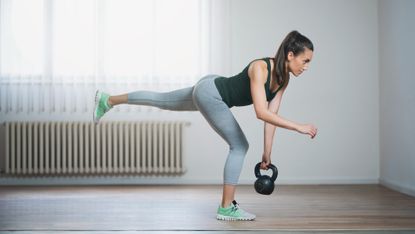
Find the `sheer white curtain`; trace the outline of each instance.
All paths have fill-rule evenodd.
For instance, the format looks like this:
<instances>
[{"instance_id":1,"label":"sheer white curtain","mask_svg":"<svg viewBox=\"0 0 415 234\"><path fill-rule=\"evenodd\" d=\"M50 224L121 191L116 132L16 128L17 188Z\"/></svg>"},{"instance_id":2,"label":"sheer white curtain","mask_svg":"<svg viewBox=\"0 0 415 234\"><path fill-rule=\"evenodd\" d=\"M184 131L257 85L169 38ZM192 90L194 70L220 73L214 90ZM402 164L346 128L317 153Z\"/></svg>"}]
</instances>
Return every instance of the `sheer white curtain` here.
<instances>
[{"instance_id":1,"label":"sheer white curtain","mask_svg":"<svg viewBox=\"0 0 415 234\"><path fill-rule=\"evenodd\" d=\"M61 113L86 112L92 111L92 103L89 101L97 88L112 93L123 93L139 89L164 91L192 85L202 76L209 73L226 72L229 55L224 48L228 48L226 12L228 1L210 0L0 0L0 114L43 112L57 112ZM130 111L129 107L117 110ZM223 18L221 22L217 19L218 15ZM222 51L221 55L216 51Z\"/></svg>"}]
</instances>

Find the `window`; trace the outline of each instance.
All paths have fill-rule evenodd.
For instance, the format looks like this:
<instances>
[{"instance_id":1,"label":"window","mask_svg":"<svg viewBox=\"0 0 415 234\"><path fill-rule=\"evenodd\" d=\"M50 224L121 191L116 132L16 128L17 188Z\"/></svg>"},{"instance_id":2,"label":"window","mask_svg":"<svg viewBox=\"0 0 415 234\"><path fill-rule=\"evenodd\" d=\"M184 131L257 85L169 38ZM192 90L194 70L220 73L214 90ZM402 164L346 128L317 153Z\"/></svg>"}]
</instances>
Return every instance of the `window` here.
<instances>
[{"instance_id":1,"label":"window","mask_svg":"<svg viewBox=\"0 0 415 234\"><path fill-rule=\"evenodd\" d=\"M151 89L157 87L177 88L192 84L203 75L210 72L213 60L212 56L210 38L215 27L211 23L212 8L223 4L216 0L46 0L0 0L0 80L1 84L0 103L0 113L15 111L58 111L55 104L65 99L63 92L69 91L67 85L87 87L86 93L100 87L109 91L116 85L127 85L131 87ZM36 85L40 89L32 97L39 93L39 100L21 101L12 100L15 95L17 98L25 85ZM44 102L46 98L54 101ZM61 111L72 109L65 107ZM16 89L16 83L21 87ZM87 106L82 109L87 112ZM67 91L58 90L60 87Z\"/></svg>"}]
</instances>

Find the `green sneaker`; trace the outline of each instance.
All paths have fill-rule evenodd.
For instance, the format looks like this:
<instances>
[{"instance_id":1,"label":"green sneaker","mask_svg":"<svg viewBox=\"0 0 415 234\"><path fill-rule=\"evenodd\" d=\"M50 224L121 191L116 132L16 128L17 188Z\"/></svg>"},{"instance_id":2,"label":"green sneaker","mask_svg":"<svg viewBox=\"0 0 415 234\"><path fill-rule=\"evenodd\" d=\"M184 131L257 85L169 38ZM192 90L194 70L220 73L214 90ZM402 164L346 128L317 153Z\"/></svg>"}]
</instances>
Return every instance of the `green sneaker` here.
<instances>
[{"instance_id":1,"label":"green sneaker","mask_svg":"<svg viewBox=\"0 0 415 234\"><path fill-rule=\"evenodd\" d=\"M251 214L247 212L240 208L238 203L234 200L229 207L225 208L219 206L217 213L217 218L218 220L237 221L241 221L239 220L246 221L250 221L255 219L257 217L253 214Z\"/></svg>"},{"instance_id":2,"label":"green sneaker","mask_svg":"<svg viewBox=\"0 0 415 234\"><path fill-rule=\"evenodd\" d=\"M107 94L98 90L96 91L95 100L95 107L93 115L93 122L97 124L104 114L110 110L113 107L108 104L108 100L110 96Z\"/></svg>"}]
</instances>

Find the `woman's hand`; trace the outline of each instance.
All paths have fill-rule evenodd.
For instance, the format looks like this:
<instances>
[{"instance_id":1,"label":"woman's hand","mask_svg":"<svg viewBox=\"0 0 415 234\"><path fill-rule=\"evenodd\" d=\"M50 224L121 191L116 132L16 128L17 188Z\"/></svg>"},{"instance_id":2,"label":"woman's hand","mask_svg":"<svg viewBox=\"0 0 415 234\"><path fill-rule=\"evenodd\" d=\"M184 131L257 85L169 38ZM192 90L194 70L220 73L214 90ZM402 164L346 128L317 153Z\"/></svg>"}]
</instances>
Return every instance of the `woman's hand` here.
<instances>
[{"instance_id":1,"label":"woman's hand","mask_svg":"<svg viewBox=\"0 0 415 234\"><path fill-rule=\"evenodd\" d=\"M271 159L269 154L265 154L265 152L262 157L262 161L260 167L260 169L264 170L268 170L268 167L271 163Z\"/></svg>"},{"instance_id":2,"label":"woman's hand","mask_svg":"<svg viewBox=\"0 0 415 234\"><path fill-rule=\"evenodd\" d=\"M314 138L317 134L317 129L314 125L310 124L300 124L297 128L297 130L298 132L303 134L307 134L311 136L311 138Z\"/></svg>"}]
</instances>

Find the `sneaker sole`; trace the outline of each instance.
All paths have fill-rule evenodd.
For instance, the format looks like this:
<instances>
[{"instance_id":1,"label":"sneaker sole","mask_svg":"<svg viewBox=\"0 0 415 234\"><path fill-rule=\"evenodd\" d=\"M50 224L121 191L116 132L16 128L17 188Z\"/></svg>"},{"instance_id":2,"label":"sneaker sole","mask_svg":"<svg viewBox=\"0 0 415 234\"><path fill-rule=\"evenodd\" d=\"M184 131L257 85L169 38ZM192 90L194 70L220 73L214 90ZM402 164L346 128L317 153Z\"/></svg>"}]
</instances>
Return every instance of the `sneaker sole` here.
<instances>
[{"instance_id":1,"label":"sneaker sole","mask_svg":"<svg viewBox=\"0 0 415 234\"><path fill-rule=\"evenodd\" d=\"M93 121L96 125L97 123L98 125L99 119L97 119L96 115L96 111L99 103L99 99L98 94L99 94L99 90L97 90L95 96L95 102L93 114Z\"/></svg>"},{"instance_id":2,"label":"sneaker sole","mask_svg":"<svg viewBox=\"0 0 415 234\"><path fill-rule=\"evenodd\" d=\"M217 217L218 220L231 221L252 221L256 218L255 217L251 218L237 217L233 217L221 215L218 214Z\"/></svg>"}]
</instances>

